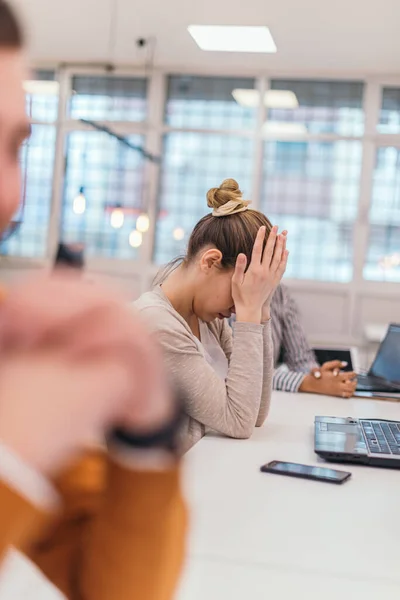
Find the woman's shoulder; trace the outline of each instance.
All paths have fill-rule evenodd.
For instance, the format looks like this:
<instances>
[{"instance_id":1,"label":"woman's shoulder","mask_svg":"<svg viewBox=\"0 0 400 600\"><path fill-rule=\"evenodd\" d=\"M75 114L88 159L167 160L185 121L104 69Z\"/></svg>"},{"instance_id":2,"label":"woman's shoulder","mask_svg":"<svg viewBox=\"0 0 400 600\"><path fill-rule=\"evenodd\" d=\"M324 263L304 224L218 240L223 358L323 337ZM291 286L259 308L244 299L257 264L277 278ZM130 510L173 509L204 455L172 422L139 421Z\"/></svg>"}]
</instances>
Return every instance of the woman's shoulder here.
<instances>
[{"instance_id":1,"label":"woman's shoulder","mask_svg":"<svg viewBox=\"0 0 400 600\"><path fill-rule=\"evenodd\" d=\"M142 314L143 318L150 329L158 334L163 338L173 338L176 345L180 339L185 345L190 341L191 347L196 345L194 341L188 325L185 321L173 307L163 293L157 289L145 293L136 300L133 304L134 308ZM164 340L160 339L161 343Z\"/></svg>"},{"instance_id":2,"label":"woman's shoulder","mask_svg":"<svg viewBox=\"0 0 400 600\"><path fill-rule=\"evenodd\" d=\"M173 327L182 326L181 319L179 315L165 297L156 290L143 293L133 304L134 308L143 314L144 318L153 320L154 325L161 324L169 324Z\"/></svg>"},{"instance_id":3,"label":"woman's shoulder","mask_svg":"<svg viewBox=\"0 0 400 600\"><path fill-rule=\"evenodd\" d=\"M157 309L167 309L171 306L165 297L160 293L158 289L156 289L144 293L133 303L134 307L141 312L146 310Z\"/></svg>"}]
</instances>

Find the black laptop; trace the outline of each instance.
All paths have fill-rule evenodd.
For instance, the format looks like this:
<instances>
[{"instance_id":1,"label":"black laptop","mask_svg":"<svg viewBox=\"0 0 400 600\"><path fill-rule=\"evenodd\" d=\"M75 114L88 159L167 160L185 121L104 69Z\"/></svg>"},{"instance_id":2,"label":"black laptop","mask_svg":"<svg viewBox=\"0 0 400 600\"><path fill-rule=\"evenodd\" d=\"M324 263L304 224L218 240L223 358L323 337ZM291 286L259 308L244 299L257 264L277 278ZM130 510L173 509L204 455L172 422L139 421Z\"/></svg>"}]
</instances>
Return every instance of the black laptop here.
<instances>
[{"instance_id":1,"label":"black laptop","mask_svg":"<svg viewBox=\"0 0 400 600\"><path fill-rule=\"evenodd\" d=\"M318 416L315 419L315 452L328 461L355 463L374 466L396 468L400 468L400 422L371 419L361 419Z\"/></svg>"},{"instance_id":2,"label":"black laptop","mask_svg":"<svg viewBox=\"0 0 400 600\"><path fill-rule=\"evenodd\" d=\"M379 348L373 363L367 375L359 375L356 392L400 392L400 324L390 324L385 337Z\"/></svg>"}]
</instances>

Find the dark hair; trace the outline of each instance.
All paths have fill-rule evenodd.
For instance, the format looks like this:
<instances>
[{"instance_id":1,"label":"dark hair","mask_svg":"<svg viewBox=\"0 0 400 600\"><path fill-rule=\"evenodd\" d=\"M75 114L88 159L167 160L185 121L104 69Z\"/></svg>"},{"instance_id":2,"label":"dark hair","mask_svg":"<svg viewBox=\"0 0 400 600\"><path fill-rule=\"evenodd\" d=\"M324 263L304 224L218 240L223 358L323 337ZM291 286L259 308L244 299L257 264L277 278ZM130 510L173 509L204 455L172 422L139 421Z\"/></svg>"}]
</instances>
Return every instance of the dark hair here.
<instances>
[{"instance_id":1,"label":"dark hair","mask_svg":"<svg viewBox=\"0 0 400 600\"><path fill-rule=\"evenodd\" d=\"M194 260L200 251L208 246L219 249L222 255L221 268L234 268L238 254L244 254L247 259L247 266L250 265L254 242L260 227L266 226L266 233L264 247L272 227L271 221L262 213L255 210L246 208L245 210L224 216L215 216L211 213L202 218L195 227L190 237L187 252L185 257L178 258L169 263L156 277L153 283L156 285L163 282L180 263L189 264ZM220 187L210 189L207 194L207 205L215 211L232 201L233 209L242 205L244 209L247 205L237 182L233 179L225 179Z\"/></svg>"},{"instance_id":2,"label":"dark hair","mask_svg":"<svg viewBox=\"0 0 400 600\"><path fill-rule=\"evenodd\" d=\"M24 44L23 34L17 18L14 12L6 1L0 0L0 48L12 48L17 49L21 48Z\"/></svg>"}]
</instances>

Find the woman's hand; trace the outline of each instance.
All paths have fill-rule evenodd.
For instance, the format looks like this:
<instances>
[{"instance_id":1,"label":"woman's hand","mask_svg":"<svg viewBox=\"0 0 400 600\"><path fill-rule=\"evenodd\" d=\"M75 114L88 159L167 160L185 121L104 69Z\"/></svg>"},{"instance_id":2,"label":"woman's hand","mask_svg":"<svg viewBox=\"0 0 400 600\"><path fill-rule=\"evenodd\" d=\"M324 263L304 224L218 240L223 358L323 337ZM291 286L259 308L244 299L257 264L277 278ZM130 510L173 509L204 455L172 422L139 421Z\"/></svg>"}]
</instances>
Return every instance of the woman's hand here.
<instances>
[{"instance_id":1,"label":"woman's hand","mask_svg":"<svg viewBox=\"0 0 400 600\"><path fill-rule=\"evenodd\" d=\"M282 276L278 283L275 287L266 301L263 306L262 313L262 322L266 322L270 317L270 309L272 298L275 292L276 288L279 284L282 278ZM284 257L286 250L287 234L289 233L285 229L277 238L277 245L278 243L282 244L282 254ZM285 269L286 271L286 264ZM286 262L287 264L287 259Z\"/></svg>"},{"instance_id":2,"label":"woman's hand","mask_svg":"<svg viewBox=\"0 0 400 600\"><path fill-rule=\"evenodd\" d=\"M357 375L353 372L346 372L340 371L340 367L344 365L339 361L331 361L326 363L319 368L315 369L305 377L300 387L299 391L346 398L352 397L356 389L357 383Z\"/></svg>"},{"instance_id":3,"label":"woman's hand","mask_svg":"<svg viewBox=\"0 0 400 600\"><path fill-rule=\"evenodd\" d=\"M100 436L113 426L119 426L142 433L154 431L170 418L175 408L167 385L160 352L131 307L123 300L104 290L67 277L54 276L25 283L10 291L0 308L0 439L30 464L46 474L57 470L89 441Z\"/></svg>"},{"instance_id":4,"label":"woman's hand","mask_svg":"<svg viewBox=\"0 0 400 600\"><path fill-rule=\"evenodd\" d=\"M268 320L270 316L269 311L270 302L273 294L280 282L285 271L289 254L286 248L286 235L278 234L278 229L275 225L269 235L264 251L263 246L265 238L266 228L261 226L255 241L250 265L246 273L247 260L245 255L240 254L237 259L234 275L232 279L232 293L238 322L242 321L247 322L259 323L263 320Z\"/></svg>"}]
</instances>

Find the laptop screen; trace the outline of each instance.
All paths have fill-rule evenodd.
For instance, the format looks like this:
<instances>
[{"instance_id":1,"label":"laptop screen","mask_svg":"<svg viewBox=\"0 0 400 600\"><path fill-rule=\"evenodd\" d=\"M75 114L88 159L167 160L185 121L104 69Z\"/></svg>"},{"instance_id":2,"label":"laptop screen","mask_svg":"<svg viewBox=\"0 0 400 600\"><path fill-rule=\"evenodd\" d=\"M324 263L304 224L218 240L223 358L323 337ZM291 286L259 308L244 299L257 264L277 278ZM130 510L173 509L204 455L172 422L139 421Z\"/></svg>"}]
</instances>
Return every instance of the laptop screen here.
<instances>
[{"instance_id":1,"label":"laptop screen","mask_svg":"<svg viewBox=\"0 0 400 600\"><path fill-rule=\"evenodd\" d=\"M370 371L370 374L374 376L379 377L394 383L400 383L400 325L391 324L385 337L379 349Z\"/></svg>"}]
</instances>

